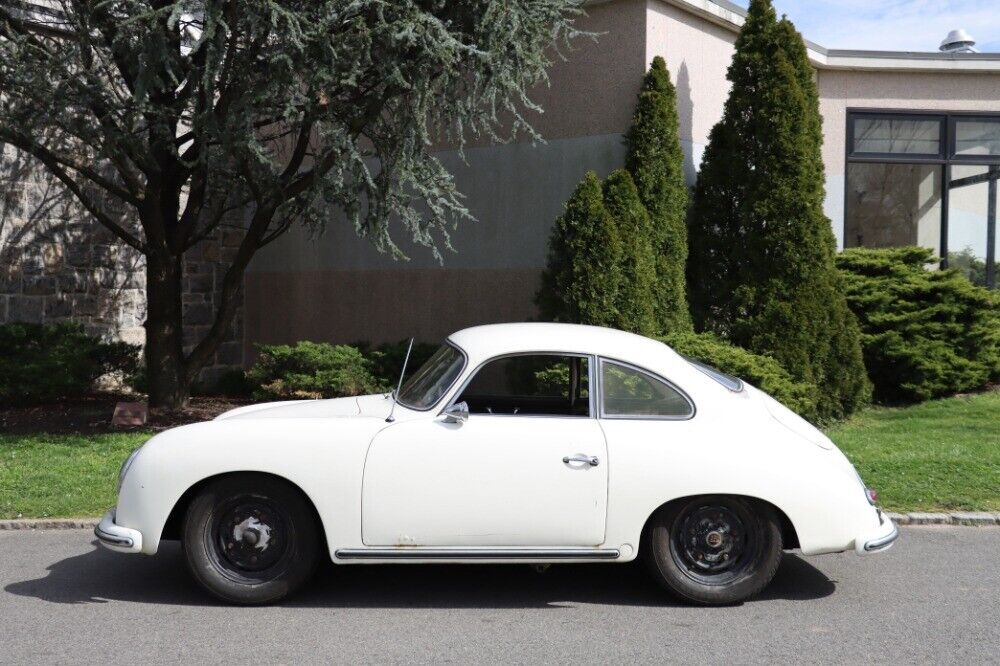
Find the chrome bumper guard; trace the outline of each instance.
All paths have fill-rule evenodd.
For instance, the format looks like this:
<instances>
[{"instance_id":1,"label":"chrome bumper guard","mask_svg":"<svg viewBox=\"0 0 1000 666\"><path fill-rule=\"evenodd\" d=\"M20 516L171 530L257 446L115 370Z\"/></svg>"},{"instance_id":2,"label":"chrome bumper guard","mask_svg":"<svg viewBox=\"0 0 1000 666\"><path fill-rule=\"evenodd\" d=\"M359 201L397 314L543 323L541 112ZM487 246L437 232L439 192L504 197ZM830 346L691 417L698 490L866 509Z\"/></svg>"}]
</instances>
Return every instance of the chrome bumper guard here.
<instances>
[{"instance_id":1,"label":"chrome bumper guard","mask_svg":"<svg viewBox=\"0 0 1000 666\"><path fill-rule=\"evenodd\" d=\"M142 536L139 531L117 525L115 521L115 509L109 509L95 528L94 533L102 545L114 551L132 553L141 551L142 543Z\"/></svg>"},{"instance_id":2,"label":"chrome bumper guard","mask_svg":"<svg viewBox=\"0 0 1000 666\"><path fill-rule=\"evenodd\" d=\"M880 520L880 524L879 528L874 535L869 534L856 540L856 552L860 555L875 553L884 551L890 548L899 537L899 530L895 524L878 509L878 513Z\"/></svg>"}]
</instances>

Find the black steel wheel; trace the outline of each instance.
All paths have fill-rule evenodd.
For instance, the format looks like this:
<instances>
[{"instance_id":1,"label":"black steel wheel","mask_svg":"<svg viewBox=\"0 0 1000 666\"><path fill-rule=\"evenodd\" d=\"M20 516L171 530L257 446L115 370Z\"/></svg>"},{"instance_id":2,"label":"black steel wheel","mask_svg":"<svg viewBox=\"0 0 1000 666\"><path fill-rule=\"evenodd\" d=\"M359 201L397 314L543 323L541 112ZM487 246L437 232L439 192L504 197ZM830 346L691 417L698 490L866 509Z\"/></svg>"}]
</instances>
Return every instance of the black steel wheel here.
<instances>
[{"instance_id":1,"label":"black steel wheel","mask_svg":"<svg viewBox=\"0 0 1000 666\"><path fill-rule=\"evenodd\" d=\"M318 562L319 548L318 528L311 508L299 490L277 478L261 474L242 474L222 478L206 486L190 505L186 515L182 540L187 562L196 580L217 597L233 603L258 604L274 602L288 595L308 579Z\"/></svg>"},{"instance_id":2,"label":"black steel wheel","mask_svg":"<svg viewBox=\"0 0 1000 666\"><path fill-rule=\"evenodd\" d=\"M782 541L780 524L773 509L764 503L733 496L705 496L666 506L651 518L645 545L645 558L653 574L669 591L686 600L709 605L737 603L759 593L773 578L782 557Z\"/></svg>"}]
</instances>

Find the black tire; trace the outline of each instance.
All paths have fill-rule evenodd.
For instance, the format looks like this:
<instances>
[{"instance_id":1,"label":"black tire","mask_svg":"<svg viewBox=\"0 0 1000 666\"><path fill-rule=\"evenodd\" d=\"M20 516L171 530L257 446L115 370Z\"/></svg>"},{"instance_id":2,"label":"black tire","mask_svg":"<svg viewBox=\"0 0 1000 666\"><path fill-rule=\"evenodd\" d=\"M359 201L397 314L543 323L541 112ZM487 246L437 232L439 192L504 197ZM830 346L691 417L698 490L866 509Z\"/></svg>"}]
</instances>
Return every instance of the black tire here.
<instances>
[{"instance_id":1,"label":"black tire","mask_svg":"<svg viewBox=\"0 0 1000 666\"><path fill-rule=\"evenodd\" d=\"M646 535L645 560L654 577L670 592L683 600L704 605L721 605L737 603L758 594L773 578L782 559L782 529L775 511L764 503L732 496L704 496L665 506L652 517Z\"/></svg>"},{"instance_id":2,"label":"black tire","mask_svg":"<svg viewBox=\"0 0 1000 666\"><path fill-rule=\"evenodd\" d=\"M319 560L320 534L313 510L300 491L289 483L268 475L248 473L224 477L207 484L189 505L183 525L182 542L187 563L195 579L213 595L228 602L249 605L272 603L289 595L309 579Z\"/></svg>"}]
</instances>

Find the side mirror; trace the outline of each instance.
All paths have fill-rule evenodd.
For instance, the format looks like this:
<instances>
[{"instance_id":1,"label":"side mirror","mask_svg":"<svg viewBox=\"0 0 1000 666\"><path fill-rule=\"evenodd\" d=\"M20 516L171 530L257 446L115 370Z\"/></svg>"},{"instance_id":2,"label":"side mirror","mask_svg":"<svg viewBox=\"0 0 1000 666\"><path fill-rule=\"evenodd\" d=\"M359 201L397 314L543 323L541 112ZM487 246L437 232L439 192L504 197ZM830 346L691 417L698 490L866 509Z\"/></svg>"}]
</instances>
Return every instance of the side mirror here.
<instances>
[{"instance_id":1,"label":"side mirror","mask_svg":"<svg viewBox=\"0 0 1000 666\"><path fill-rule=\"evenodd\" d=\"M469 417L469 410L467 402L462 401L448 406L443 412L443 419L445 423L463 423L467 421Z\"/></svg>"}]
</instances>

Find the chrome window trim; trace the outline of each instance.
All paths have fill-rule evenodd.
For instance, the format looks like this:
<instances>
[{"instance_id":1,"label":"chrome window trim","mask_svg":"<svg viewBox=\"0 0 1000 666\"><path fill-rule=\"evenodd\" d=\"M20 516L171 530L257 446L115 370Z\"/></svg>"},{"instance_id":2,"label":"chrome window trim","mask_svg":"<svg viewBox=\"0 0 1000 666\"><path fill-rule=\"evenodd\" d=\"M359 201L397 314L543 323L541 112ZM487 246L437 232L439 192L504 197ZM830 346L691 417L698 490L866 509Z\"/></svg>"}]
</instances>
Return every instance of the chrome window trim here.
<instances>
[{"instance_id":1,"label":"chrome window trim","mask_svg":"<svg viewBox=\"0 0 1000 666\"><path fill-rule=\"evenodd\" d=\"M468 355L463 348L456 344L448 337L442 344L442 346L447 345L457 350L462 355L462 366L449 386L444 389L437 401L428 407L424 408L419 408L408 404L400 400L398 396L394 398L398 404L407 409L419 412L426 412L433 411L442 401L447 399L449 393L464 373L468 365Z\"/></svg>"},{"instance_id":2,"label":"chrome window trim","mask_svg":"<svg viewBox=\"0 0 1000 666\"><path fill-rule=\"evenodd\" d=\"M681 355L684 360L708 377L727 390L733 393L741 393L745 391L746 385L744 381L740 378L721 371L705 363L693 358ZM719 375L725 378L730 378L734 380L738 387L733 389L714 375Z\"/></svg>"},{"instance_id":3,"label":"chrome window trim","mask_svg":"<svg viewBox=\"0 0 1000 666\"><path fill-rule=\"evenodd\" d=\"M490 414L470 413L470 419L474 416L478 417L509 418L513 417L522 418L568 418L572 419L597 418L596 411L595 369L596 359L594 355L580 352L552 351L538 350L540 351L525 351L511 352L497 355L484 360L472 370L451 397L450 401L440 410L439 415L443 414L444 410L457 402L468 385L477 374L489 363L506 358L525 356L560 356L578 358L586 358L588 362L588 416L567 415L523 414Z\"/></svg>"},{"instance_id":4,"label":"chrome window trim","mask_svg":"<svg viewBox=\"0 0 1000 666\"><path fill-rule=\"evenodd\" d=\"M676 384L658 374L647 369L622 360L604 356L598 356L598 370L599 419L611 420L684 421L694 419L697 412L696 406L689 394ZM603 372L600 372L600 367L606 362L625 367L646 375L669 386L685 399L690 408L690 414L683 416L649 415L623 415L607 414L604 409L604 398Z\"/></svg>"}]
</instances>

